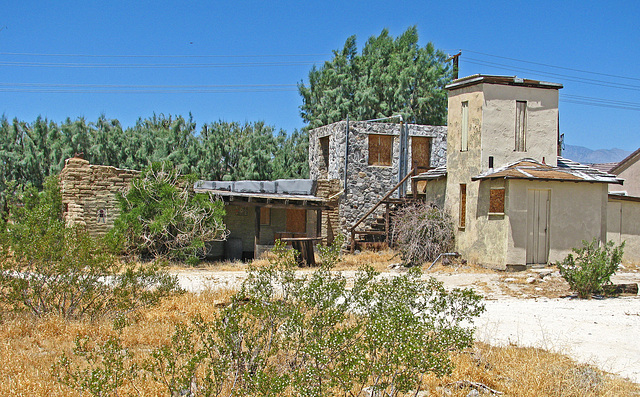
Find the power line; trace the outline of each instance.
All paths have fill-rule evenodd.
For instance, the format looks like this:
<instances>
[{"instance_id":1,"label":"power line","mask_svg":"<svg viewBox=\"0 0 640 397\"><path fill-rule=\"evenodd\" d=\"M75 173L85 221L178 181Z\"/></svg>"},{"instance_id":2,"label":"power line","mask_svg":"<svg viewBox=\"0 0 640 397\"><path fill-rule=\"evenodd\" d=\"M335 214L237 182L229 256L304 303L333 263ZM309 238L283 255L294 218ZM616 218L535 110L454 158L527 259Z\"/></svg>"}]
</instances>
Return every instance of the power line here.
<instances>
[{"instance_id":1,"label":"power line","mask_svg":"<svg viewBox=\"0 0 640 397\"><path fill-rule=\"evenodd\" d=\"M13 86L24 87L69 87L92 88L252 88L256 87L261 88L270 87L297 87L297 84L239 84L217 85L141 85L119 84L69 84L61 83L57 84L41 83L4 83L0 82L0 87L9 87Z\"/></svg>"},{"instance_id":2,"label":"power line","mask_svg":"<svg viewBox=\"0 0 640 397\"><path fill-rule=\"evenodd\" d=\"M51 68L142 68L213 68L236 67L263 67L313 65L319 62L293 62L256 62L234 63L215 64L211 63L161 63L139 64L126 64L92 63L57 63L35 62L6 62L0 62L0 66L40 67Z\"/></svg>"},{"instance_id":3,"label":"power line","mask_svg":"<svg viewBox=\"0 0 640 397\"><path fill-rule=\"evenodd\" d=\"M640 81L640 78L637 78L619 75L589 71L585 70L566 67L560 66L537 62L524 60L502 56L496 55L470 50L462 50L464 51L487 56L519 62L554 68L596 75L625 79L631 80Z\"/></svg>"},{"instance_id":4,"label":"power line","mask_svg":"<svg viewBox=\"0 0 640 397\"><path fill-rule=\"evenodd\" d=\"M640 91L640 85L631 85L592 79L586 78L582 78L558 73L548 72L532 69L519 67L471 58L465 58L465 61L476 65L495 67L500 69L518 72L519 71L526 71L539 74L544 76L561 77L566 80L580 83L589 84L613 88L635 91Z\"/></svg>"},{"instance_id":5,"label":"power line","mask_svg":"<svg viewBox=\"0 0 640 397\"><path fill-rule=\"evenodd\" d=\"M283 57L306 57L315 56L330 56L333 54L258 54L236 55L231 54L219 55L181 55L177 54L165 55L141 54L80 54L48 53L30 53L8 52L0 52L0 55L19 56L30 56L53 57L78 57L101 58L258 58L262 57L266 58Z\"/></svg>"}]
</instances>

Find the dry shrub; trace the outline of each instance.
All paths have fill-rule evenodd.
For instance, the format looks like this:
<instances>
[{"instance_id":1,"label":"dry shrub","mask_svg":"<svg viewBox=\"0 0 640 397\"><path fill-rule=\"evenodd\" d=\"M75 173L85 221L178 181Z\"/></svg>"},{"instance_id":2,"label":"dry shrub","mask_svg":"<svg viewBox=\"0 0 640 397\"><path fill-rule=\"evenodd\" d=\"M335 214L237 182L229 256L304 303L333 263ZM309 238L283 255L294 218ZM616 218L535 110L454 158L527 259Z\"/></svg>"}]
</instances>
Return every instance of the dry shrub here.
<instances>
[{"instance_id":1,"label":"dry shrub","mask_svg":"<svg viewBox=\"0 0 640 397\"><path fill-rule=\"evenodd\" d=\"M449 384L464 380L482 383L509 396L527 397L550 396L627 396L640 395L638 385L588 366L577 364L565 356L532 348L521 348L513 346L499 347L476 343L474 347L453 356L454 369L452 375L442 378L426 375L423 390L428 390L430 396L467 396L471 389L459 389ZM30 314L4 314L0 326L0 358L0 395L46 396L50 397L67 396L74 397L82 394L56 382L51 373L51 367L63 353L70 353L76 335L88 336L97 341L104 341L114 334L112 323L106 322L66 321L58 316L35 318ZM169 341L175 325L194 312L209 317L228 301L229 291L199 294L187 294L167 299L160 306L141 310L138 319L122 331L122 343L134 353L139 364L149 356L150 351ZM127 384L119 391L121 395L166 396L165 389L158 383L150 379L138 379L135 384Z\"/></svg>"},{"instance_id":2,"label":"dry shrub","mask_svg":"<svg viewBox=\"0 0 640 397\"><path fill-rule=\"evenodd\" d=\"M453 248L454 238L453 224L451 218L447 212L431 202L410 204L400 209L394 217L393 223L392 238L393 243L400 251L403 262L408 266L418 266L427 261L433 261L442 253L450 252Z\"/></svg>"}]
</instances>

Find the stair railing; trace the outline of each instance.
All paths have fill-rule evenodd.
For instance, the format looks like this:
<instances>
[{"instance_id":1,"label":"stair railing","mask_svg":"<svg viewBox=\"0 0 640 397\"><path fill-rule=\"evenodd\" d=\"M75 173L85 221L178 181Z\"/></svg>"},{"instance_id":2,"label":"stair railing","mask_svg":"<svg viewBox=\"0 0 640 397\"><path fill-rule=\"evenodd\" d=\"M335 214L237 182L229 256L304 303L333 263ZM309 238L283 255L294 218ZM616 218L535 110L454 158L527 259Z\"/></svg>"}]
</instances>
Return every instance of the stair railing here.
<instances>
[{"instance_id":1,"label":"stair railing","mask_svg":"<svg viewBox=\"0 0 640 397\"><path fill-rule=\"evenodd\" d=\"M370 215L386 200L412 176L416 175L417 168L413 168L401 181L397 184L381 199L363 216L350 228L350 236L351 240L350 245L350 249L352 253L355 251L355 242L356 228Z\"/></svg>"}]
</instances>

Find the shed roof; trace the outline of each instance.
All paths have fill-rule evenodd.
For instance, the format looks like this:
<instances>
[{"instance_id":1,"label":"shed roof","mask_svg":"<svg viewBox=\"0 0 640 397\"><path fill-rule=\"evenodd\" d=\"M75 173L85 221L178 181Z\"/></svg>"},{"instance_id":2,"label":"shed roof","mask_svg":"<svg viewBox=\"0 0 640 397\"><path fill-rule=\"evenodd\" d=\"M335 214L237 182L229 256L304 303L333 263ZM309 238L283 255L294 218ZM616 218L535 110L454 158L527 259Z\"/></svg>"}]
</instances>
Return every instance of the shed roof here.
<instances>
[{"instance_id":1,"label":"shed roof","mask_svg":"<svg viewBox=\"0 0 640 397\"><path fill-rule=\"evenodd\" d=\"M429 170L425 172L423 172L411 178L414 180L418 180L437 179L444 177L446 177L447 173L447 170L446 165L444 165Z\"/></svg>"},{"instance_id":2,"label":"shed roof","mask_svg":"<svg viewBox=\"0 0 640 397\"><path fill-rule=\"evenodd\" d=\"M622 184L623 180L615 176L562 157L558 157L557 162L557 167L542 163L530 158L525 158L498 168L489 170L472 178L472 180L491 179L503 178L506 179L521 179L551 181L564 181L581 182Z\"/></svg>"},{"instance_id":3,"label":"shed roof","mask_svg":"<svg viewBox=\"0 0 640 397\"><path fill-rule=\"evenodd\" d=\"M611 170L619 164L616 162L610 162L608 163L599 163L589 164L589 167L593 168L606 173L611 173Z\"/></svg>"},{"instance_id":4,"label":"shed roof","mask_svg":"<svg viewBox=\"0 0 640 397\"><path fill-rule=\"evenodd\" d=\"M452 90L483 83L490 84L519 86L548 89L555 89L557 90L563 88L563 85L559 83L548 82L521 78L514 76L486 75L482 73L473 75L457 79L444 87L447 89Z\"/></svg>"},{"instance_id":5,"label":"shed roof","mask_svg":"<svg viewBox=\"0 0 640 397\"><path fill-rule=\"evenodd\" d=\"M617 164L608 171L617 175L626 169L634 163L640 159L640 148L639 148Z\"/></svg>"},{"instance_id":6,"label":"shed roof","mask_svg":"<svg viewBox=\"0 0 640 397\"><path fill-rule=\"evenodd\" d=\"M293 179L289 180L261 181L197 181L194 185L194 191L214 194L234 205L239 205L281 208L323 208L327 206L324 198L315 196L315 186L314 181L305 179Z\"/></svg>"}]
</instances>

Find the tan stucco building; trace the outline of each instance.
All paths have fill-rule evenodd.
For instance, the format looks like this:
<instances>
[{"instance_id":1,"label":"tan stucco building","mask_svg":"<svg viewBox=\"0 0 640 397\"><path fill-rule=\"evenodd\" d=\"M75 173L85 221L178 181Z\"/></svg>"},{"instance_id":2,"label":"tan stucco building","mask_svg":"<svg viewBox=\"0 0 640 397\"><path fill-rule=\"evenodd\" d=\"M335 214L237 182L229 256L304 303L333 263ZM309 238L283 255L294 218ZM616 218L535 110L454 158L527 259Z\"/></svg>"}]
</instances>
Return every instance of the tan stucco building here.
<instances>
[{"instance_id":1,"label":"tan stucco building","mask_svg":"<svg viewBox=\"0 0 640 397\"><path fill-rule=\"evenodd\" d=\"M475 75L456 80L449 86L447 156L446 167L440 167L414 177L418 191L431 200L442 203L452 216L456 227L456 248L468 260L502 269L509 265L525 265L544 264L562 259L575 247L581 246L582 240L607 240L608 184L622 184L621 180L610 174L602 172L560 157L558 147L558 92L563 86L559 84L504 76Z\"/></svg>"}]
</instances>

